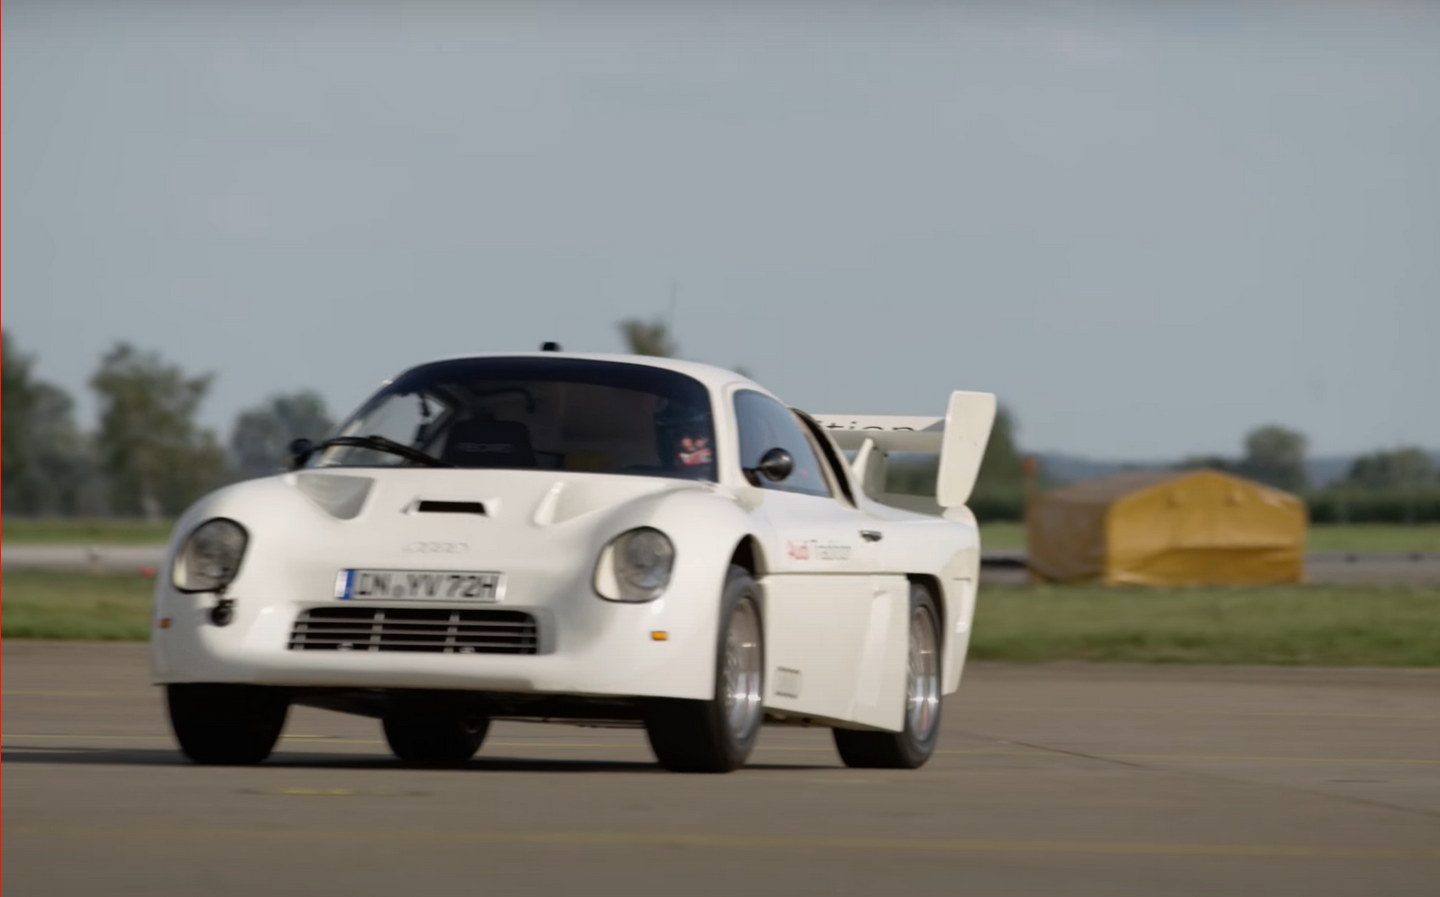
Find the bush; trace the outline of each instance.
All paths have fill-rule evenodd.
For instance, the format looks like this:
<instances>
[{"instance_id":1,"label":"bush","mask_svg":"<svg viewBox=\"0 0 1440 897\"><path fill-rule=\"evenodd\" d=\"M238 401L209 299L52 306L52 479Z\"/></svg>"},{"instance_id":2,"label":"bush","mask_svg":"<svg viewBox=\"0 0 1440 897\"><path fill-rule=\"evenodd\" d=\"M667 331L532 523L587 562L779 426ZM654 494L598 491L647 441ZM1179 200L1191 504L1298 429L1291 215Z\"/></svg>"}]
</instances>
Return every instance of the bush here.
<instances>
[{"instance_id":1,"label":"bush","mask_svg":"<svg viewBox=\"0 0 1440 897\"><path fill-rule=\"evenodd\" d=\"M1397 491L1376 491L1333 488L1302 495L1308 506L1310 523L1320 524L1375 523L1402 524L1440 523L1440 489ZM1022 494L1014 492L984 491L972 496L968 504L981 522L1023 522L1025 502Z\"/></svg>"},{"instance_id":2,"label":"bush","mask_svg":"<svg viewBox=\"0 0 1440 897\"><path fill-rule=\"evenodd\" d=\"M1021 493L985 493L973 495L967 504L975 514L978 521L982 523L1001 522L1019 522L1024 520L1025 501Z\"/></svg>"},{"instance_id":3,"label":"bush","mask_svg":"<svg viewBox=\"0 0 1440 897\"><path fill-rule=\"evenodd\" d=\"M1304 496L1312 523L1440 523L1440 489L1396 491L1365 491L1341 488L1333 488L1310 493Z\"/></svg>"}]
</instances>

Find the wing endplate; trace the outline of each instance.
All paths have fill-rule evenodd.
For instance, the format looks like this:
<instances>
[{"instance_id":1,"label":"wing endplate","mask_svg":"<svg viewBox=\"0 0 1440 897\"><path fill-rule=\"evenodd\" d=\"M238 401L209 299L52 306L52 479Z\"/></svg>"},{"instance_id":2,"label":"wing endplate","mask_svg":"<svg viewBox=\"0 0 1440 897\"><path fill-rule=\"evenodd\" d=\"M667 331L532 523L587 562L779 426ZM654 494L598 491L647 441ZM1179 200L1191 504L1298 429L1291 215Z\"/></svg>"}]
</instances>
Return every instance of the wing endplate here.
<instances>
[{"instance_id":1,"label":"wing endplate","mask_svg":"<svg viewBox=\"0 0 1440 897\"><path fill-rule=\"evenodd\" d=\"M963 506L972 494L992 429L996 413L996 397L991 393L956 391L951 395L944 426L944 443L941 453L936 495L938 504L946 508Z\"/></svg>"}]
</instances>

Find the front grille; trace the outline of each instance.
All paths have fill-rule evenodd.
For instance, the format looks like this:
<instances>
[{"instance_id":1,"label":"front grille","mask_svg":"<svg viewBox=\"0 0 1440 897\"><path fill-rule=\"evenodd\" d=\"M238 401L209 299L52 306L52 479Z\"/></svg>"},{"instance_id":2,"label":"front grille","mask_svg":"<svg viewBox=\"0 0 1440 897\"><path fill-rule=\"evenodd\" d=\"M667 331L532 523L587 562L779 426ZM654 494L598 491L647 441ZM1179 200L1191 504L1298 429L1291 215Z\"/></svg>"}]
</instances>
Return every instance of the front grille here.
<instances>
[{"instance_id":1,"label":"front grille","mask_svg":"<svg viewBox=\"0 0 1440 897\"><path fill-rule=\"evenodd\" d=\"M507 610L338 606L313 608L302 612L295 623L288 645L291 650L402 651L450 653L535 654L538 650L538 633L535 618L528 613Z\"/></svg>"}]
</instances>

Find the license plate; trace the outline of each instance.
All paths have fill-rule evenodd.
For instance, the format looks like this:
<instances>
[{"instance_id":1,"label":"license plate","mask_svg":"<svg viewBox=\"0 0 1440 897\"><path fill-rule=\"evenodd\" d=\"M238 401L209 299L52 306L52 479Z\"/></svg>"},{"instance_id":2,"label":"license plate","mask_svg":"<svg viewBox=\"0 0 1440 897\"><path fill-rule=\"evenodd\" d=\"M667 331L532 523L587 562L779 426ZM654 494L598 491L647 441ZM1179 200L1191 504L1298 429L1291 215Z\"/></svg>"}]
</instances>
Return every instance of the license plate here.
<instances>
[{"instance_id":1,"label":"license plate","mask_svg":"<svg viewBox=\"0 0 1440 897\"><path fill-rule=\"evenodd\" d=\"M501 599L502 574L491 572L383 570L345 569L336 576L335 598L343 600L425 600L494 603Z\"/></svg>"}]
</instances>

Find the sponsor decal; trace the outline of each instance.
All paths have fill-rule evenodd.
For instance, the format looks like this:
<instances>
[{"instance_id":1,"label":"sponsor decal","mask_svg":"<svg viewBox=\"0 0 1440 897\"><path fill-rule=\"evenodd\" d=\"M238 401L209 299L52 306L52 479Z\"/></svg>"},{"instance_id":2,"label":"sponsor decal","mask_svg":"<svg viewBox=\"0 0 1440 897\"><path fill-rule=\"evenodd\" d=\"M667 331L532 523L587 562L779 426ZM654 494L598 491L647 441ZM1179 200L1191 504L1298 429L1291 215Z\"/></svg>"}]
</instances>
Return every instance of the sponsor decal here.
<instances>
[{"instance_id":1,"label":"sponsor decal","mask_svg":"<svg viewBox=\"0 0 1440 897\"><path fill-rule=\"evenodd\" d=\"M844 561L850 558L852 551L852 546L848 544L809 539L800 541L786 541L787 555L792 559L802 561Z\"/></svg>"},{"instance_id":2,"label":"sponsor decal","mask_svg":"<svg viewBox=\"0 0 1440 897\"><path fill-rule=\"evenodd\" d=\"M851 421L848 426L839 422L832 421L824 425L825 429L858 430L895 431L909 431L913 432L915 428L906 426L884 427L876 425L857 426L857 421Z\"/></svg>"}]
</instances>

